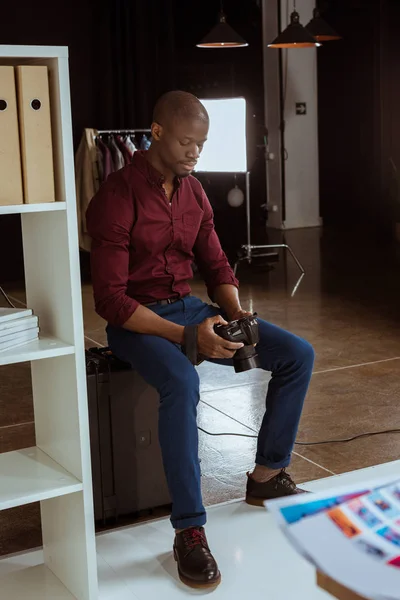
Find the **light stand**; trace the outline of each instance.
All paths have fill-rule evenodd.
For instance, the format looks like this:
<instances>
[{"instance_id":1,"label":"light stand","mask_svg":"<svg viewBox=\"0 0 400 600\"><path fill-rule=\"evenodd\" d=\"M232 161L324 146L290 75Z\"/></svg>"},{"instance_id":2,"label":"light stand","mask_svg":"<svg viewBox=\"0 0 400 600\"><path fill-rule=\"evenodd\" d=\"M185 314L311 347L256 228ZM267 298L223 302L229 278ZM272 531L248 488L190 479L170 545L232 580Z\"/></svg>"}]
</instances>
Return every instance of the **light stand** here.
<instances>
[{"instance_id":1,"label":"light stand","mask_svg":"<svg viewBox=\"0 0 400 600\"><path fill-rule=\"evenodd\" d=\"M293 289L291 296L293 297L297 290L305 274L305 270L289 245L285 244L251 245L251 217L250 194L250 172L246 171L246 212L247 234L247 244L241 246L244 251L245 249L245 256L239 257L234 266L234 274L236 275L239 263L246 260L250 266L254 258L276 257L279 254L276 252L259 252L265 250L285 249L289 252L301 273L299 278Z\"/></svg>"}]
</instances>

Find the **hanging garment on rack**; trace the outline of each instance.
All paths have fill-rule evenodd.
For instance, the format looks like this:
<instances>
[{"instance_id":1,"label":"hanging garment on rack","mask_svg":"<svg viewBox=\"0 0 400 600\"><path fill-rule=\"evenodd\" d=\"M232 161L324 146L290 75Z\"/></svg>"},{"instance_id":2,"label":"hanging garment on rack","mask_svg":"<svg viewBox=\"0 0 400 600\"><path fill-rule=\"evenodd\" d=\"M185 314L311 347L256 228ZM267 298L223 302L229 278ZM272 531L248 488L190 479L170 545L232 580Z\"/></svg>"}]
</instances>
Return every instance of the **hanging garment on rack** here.
<instances>
[{"instance_id":1,"label":"hanging garment on rack","mask_svg":"<svg viewBox=\"0 0 400 600\"><path fill-rule=\"evenodd\" d=\"M128 148L123 139L121 136L117 135L115 138L116 143L123 156L125 164L130 164L133 155Z\"/></svg>"},{"instance_id":2,"label":"hanging garment on rack","mask_svg":"<svg viewBox=\"0 0 400 600\"><path fill-rule=\"evenodd\" d=\"M100 187L100 181L97 150L95 139L97 134L96 130L88 128L84 130L75 158L76 195L78 222L79 244L82 250L90 251L91 243L91 239L87 233L85 214L91 200Z\"/></svg>"},{"instance_id":3,"label":"hanging garment on rack","mask_svg":"<svg viewBox=\"0 0 400 600\"><path fill-rule=\"evenodd\" d=\"M145 135L143 135L143 136L140 143L140 149L143 150L147 150L150 148L151 144L151 139L150 139Z\"/></svg>"},{"instance_id":4,"label":"hanging garment on rack","mask_svg":"<svg viewBox=\"0 0 400 600\"><path fill-rule=\"evenodd\" d=\"M99 179L99 183L101 184L104 180L104 171L103 156L102 152L97 143L96 144L96 149L97 163Z\"/></svg>"},{"instance_id":5,"label":"hanging garment on rack","mask_svg":"<svg viewBox=\"0 0 400 600\"><path fill-rule=\"evenodd\" d=\"M116 171L120 170L121 169L125 166L125 161L123 156L118 146L114 137L115 136L110 136L109 143L108 141L108 146L110 149L113 159L114 167Z\"/></svg>"},{"instance_id":6,"label":"hanging garment on rack","mask_svg":"<svg viewBox=\"0 0 400 600\"><path fill-rule=\"evenodd\" d=\"M101 183L107 180L108 176L115 170L112 157L111 152L108 146L102 141L100 137L97 137L96 140L97 147L99 151L100 155L100 160L102 164L101 170L103 174L101 181Z\"/></svg>"},{"instance_id":7,"label":"hanging garment on rack","mask_svg":"<svg viewBox=\"0 0 400 600\"><path fill-rule=\"evenodd\" d=\"M132 136L128 135L125 138L124 142L132 156L133 158L133 154L137 151L137 148L132 138Z\"/></svg>"},{"instance_id":8,"label":"hanging garment on rack","mask_svg":"<svg viewBox=\"0 0 400 600\"><path fill-rule=\"evenodd\" d=\"M139 136L141 136L140 147L148 149L152 143L146 133L151 134L150 130L114 130L100 131L93 129L85 128L75 158L76 188L79 240L80 248L90 252L91 246L91 239L87 232L85 214L91 200L98 190L101 184L106 181L109 175L130 163L139 143Z\"/></svg>"}]
</instances>

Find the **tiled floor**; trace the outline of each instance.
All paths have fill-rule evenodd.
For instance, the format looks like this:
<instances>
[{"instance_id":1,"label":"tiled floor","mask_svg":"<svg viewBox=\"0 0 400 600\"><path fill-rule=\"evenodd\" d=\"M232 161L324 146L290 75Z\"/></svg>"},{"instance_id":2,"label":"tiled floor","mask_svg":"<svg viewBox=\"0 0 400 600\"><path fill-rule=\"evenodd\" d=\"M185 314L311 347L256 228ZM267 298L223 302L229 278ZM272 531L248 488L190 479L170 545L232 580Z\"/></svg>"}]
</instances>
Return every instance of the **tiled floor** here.
<instances>
[{"instance_id":1,"label":"tiled floor","mask_svg":"<svg viewBox=\"0 0 400 600\"><path fill-rule=\"evenodd\" d=\"M390 249L368 237L355 240L354 235L334 234L314 229L289 232L286 238L306 268L306 275L293 299L291 293L298 277L297 269L289 257L283 256L272 272L267 272L256 264L249 268L242 262L238 272L241 282L241 299L244 307L258 312L260 316L309 340L316 350L316 364L299 432L298 441L316 441L353 436L363 432L400 427L400 406L397 398L400 385L400 267L394 260ZM257 371L235 376L232 369L205 364L200 367L202 390L199 418L199 425L210 432L234 432L255 436L262 417L268 374ZM351 443L314 446L296 446L291 471L299 482L312 480L396 459L400 454L400 434L388 434L360 439ZM252 466L255 447L255 439L240 437L212 437L200 432L204 497L207 505L243 497L247 470ZM26 364L0 369L0 451L33 444L34 435L29 370ZM94 312L91 286L85 283L82 290L86 347L106 344L104 322ZM17 549L21 533L17 531L11 540L0 537L0 554L5 543ZM192 291L206 300L204 285L195 281ZM23 302L24 293L8 287L12 296ZM0 512L0 531L6 531L2 525Z\"/></svg>"},{"instance_id":2,"label":"tiled floor","mask_svg":"<svg viewBox=\"0 0 400 600\"><path fill-rule=\"evenodd\" d=\"M210 545L219 563L222 575L222 584L211 594L214 600L243 600L249 598L276 600L329 600L330 596L315 586L315 570L294 551L264 508L251 508L239 500L210 508L207 529ZM170 524L166 518L145 524L128 527L97 536L98 570L100 591L98 600L176 600L209 594L191 591L180 583L171 550L172 532ZM321 491L337 486L359 483L386 476L399 477L400 461L329 478L307 484L307 488L313 491ZM0 561L1 590L0 597L8 600L21 599L15 593L15 582L23 568L39 566L43 560L41 550L24 555L11 557ZM43 587L39 595L32 586L29 600L56 600L50 590L43 597Z\"/></svg>"}]
</instances>

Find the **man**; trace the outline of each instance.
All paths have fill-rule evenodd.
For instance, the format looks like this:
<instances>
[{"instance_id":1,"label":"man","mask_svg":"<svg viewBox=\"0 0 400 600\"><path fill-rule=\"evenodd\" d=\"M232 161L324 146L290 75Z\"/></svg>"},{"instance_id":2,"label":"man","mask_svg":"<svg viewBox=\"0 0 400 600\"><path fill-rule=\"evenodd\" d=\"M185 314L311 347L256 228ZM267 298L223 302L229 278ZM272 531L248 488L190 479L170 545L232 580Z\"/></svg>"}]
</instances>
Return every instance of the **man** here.
<instances>
[{"instance_id":1,"label":"man","mask_svg":"<svg viewBox=\"0 0 400 600\"><path fill-rule=\"evenodd\" d=\"M155 107L152 128L153 143L147 152L136 152L130 165L111 175L91 202L87 214L87 227L92 240L92 277L97 312L108 322L107 332L111 350L121 359L130 363L160 394L159 437L167 480L173 504L171 520L175 531L174 553L181 580L192 587L216 586L221 578L217 564L209 549L204 530L206 515L202 502L196 418L199 399L199 378L196 370L181 350L185 326L198 324L198 353L222 364L231 365L233 354L243 345L225 341L214 332L214 325L237 319L250 314L242 309L238 293L238 283L222 250L214 228L211 206L199 181L191 176L207 138L209 123L207 111L197 98L185 92L170 92L162 97ZM273 373L267 392L266 411L259 434L255 468L248 478L246 502L259 506L267 499L300 492L285 469L288 465L312 371L314 355L312 347L305 341L264 321L259 319L260 342L257 348L262 368ZM204 278L210 297L218 307L206 304L189 294L193 258Z\"/></svg>"}]
</instances>

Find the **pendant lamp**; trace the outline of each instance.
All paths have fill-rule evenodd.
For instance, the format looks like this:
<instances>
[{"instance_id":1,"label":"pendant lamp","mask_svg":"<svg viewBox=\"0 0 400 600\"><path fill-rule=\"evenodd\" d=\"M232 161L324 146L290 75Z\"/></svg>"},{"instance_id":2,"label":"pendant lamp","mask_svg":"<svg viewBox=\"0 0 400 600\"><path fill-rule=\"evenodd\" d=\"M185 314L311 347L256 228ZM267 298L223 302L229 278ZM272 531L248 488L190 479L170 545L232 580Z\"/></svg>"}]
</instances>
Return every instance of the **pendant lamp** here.
<instances>
[{"instance_id":1,"label":"pendant lamp","mask_svg":"<svg viewBox=\"0 0 400 600\"><path fill-rule=\"evenodd\" d=\"M296 9L296 2L294 2L294 9L290 17L290 22L286 29L280 33L274 41L267 46L271 48L307 48L320 46L320 44L313 36L300 22L300 16Z\"/></svg>"},{"instance_id":2,"label":"pendant lamp","mask_svg":"<svg viewBox=\"0 0 400 600\"><path fill-rule=\"evenodd\" d=\"M324 20L321 16L320 10L316 7L313 12L313 17L306 27L309 32L319 42L338 40L342 39L340 35Z\"/></svg>"},{"instance_id":3,"label":"pendant lamp","mask_svg":"<svg viewBox=\"0 0 400 600\"><path fill-rule=\"evenodd\" d=\"M221 0L219 18L218 24L209 32L201 42L197 44L197 47L202 48L222 48L245 47L249 44L231 27L230 27L226 21L226 16L223 10L223 2Z\"/></svg>"}]
</instances>

